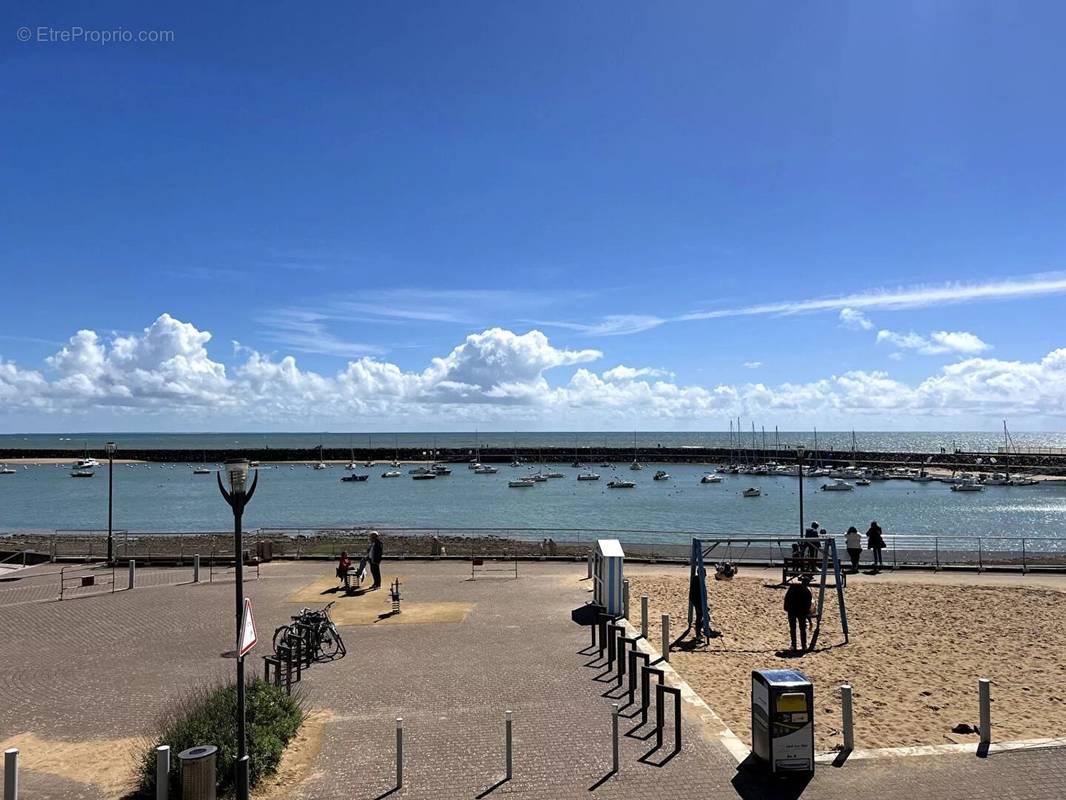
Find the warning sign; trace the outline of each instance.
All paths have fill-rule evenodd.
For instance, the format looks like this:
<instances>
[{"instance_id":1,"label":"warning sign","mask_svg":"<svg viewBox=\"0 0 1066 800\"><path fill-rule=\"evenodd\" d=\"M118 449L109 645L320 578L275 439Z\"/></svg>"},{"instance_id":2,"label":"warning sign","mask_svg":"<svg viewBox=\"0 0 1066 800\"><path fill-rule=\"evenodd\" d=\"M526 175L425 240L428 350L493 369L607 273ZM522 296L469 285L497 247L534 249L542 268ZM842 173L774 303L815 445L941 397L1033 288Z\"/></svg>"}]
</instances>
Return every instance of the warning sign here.
<instances>
[{"instance_id":1,"label":"warning sign","mask_svg":"<svg viewBox=\"0 0 1066 800\"><path fill-rule=\"evenodd\" d=\"M237 655L239 658L244 656L253 649L257 642L257 636L253 619L250 599L245 598L240 631L240 635L237 648Z\"/></svg>"}]
</instances>

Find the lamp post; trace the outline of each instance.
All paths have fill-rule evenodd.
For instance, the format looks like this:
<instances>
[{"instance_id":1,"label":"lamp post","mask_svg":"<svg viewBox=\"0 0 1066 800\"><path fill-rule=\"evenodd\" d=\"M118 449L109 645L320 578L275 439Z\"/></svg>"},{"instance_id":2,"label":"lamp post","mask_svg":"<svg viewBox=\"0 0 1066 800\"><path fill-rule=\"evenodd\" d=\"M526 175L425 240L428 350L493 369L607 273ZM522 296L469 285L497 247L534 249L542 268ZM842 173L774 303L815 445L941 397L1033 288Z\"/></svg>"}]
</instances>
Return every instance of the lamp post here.
<instances>
[{"instance_id":1,"label":"lamp post","mask_svg":"<svg viewBox=\"0 0 1066 800\"><path fill-rule=\"evenodd\" d=\"M250 487L246 487L250 463L246 459L234 459L224 462L229 486L228 492L223 482L221 473L216 473L219 489L232 510L234 518L235 575L236 579L236 641L237 653L238 755L236 766L236 778L237 800L249 800L249 769L245 727L246 707L243 657L239 655L240 640L244 601L243 590L243 567L242 520L243 510L254 494L258 479L258 470Z\"/></svg>"},{"instance_id":2,"label":"lamp post","mask_svg":"<svg viewBox=\"0 0 1066 800\"><path fill-rule=\"evenodd\" d=\"M113 458L117 447L115 442L109 441L104 444L108 458L108 527L107 550L107 561L109 565L113 564Z\"/></svg>"},{"instance_id":3,"label":"lamp post","mask_svg":"<svg viewBox=\"0 0 1066 800\"><path fill-rule=\"evenodd\" d=\"M804 449L800 446L797 450L797 469L799 485L799 534L802 538L805 532L804 521L804 506L803 483L803 469Z\"/></svg>"}]
</instances>

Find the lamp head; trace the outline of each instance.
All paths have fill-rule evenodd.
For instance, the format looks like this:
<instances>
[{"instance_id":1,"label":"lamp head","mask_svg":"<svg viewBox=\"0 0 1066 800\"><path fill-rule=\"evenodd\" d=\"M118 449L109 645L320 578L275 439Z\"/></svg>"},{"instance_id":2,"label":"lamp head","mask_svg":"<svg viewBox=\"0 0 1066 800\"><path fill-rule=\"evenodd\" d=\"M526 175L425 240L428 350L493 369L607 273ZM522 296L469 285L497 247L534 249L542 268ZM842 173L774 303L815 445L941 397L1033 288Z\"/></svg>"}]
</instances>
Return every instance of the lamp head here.
<instances>
[{"instance_id":1,"label":"lamp head","mask_svg":"<svg viewBox=\"0 0 1066 800\"><path fill-rule=\"evenodd\" d=\"M105 442L105 449L108 455L110 456L114 454L117 448L116 443L112 441Z\"/></svg>"},{"instance_id":2,"label":"lamp head","mask_svg":"<svg viewBox=\"0 0 1066 800\"><path fill-rule=\"evenodd\" d=\"M243 494L246 490L247 478L249 470L249 460L243 459L230 459L225 461L224 466L229 485L230 492L233 494Z\"/></svg>"}]
</instances>

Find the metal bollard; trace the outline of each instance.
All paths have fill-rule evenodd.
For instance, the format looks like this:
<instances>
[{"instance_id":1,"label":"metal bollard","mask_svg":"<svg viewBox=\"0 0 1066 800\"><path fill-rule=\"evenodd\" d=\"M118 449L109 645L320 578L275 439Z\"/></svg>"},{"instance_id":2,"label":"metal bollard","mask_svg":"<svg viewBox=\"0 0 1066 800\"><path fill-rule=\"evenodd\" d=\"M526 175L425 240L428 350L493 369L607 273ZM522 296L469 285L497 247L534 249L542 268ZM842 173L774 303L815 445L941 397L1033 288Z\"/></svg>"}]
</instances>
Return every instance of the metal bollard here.
<instances>
[{"instance_id":1,"label":"metal bollard","mask_svg":"<svg viewBox=\"0 0 1066 800\"><path fill-rule=\"evenodd\" d=\"M982 745L989 745L991 741L990 689L990 679L982 678L979 681L980 723L980 741Z\"/></svg>"},{"instance_id":2,"label":"metal bollard","mask_svg":"<svg viewBox=\"0 0 1066 800\"><path fill-rule=\"evenodd\" d=\"M587 579L591 580L593 576L593 554L591 550L588 555L587 564Z\"/></svg>"},{"instance_id":3,"label":"metal bollard","mask_svg":"<svg viewBox=\"0 0 1066 800\"><path fill-rule=\"evenodd\" d=\"M200 746L187 749L178 754L181 764L182 800L216 800L216 769L217 747L213 746Z\"/></svg>"},{"instance_id":4,"label":"metal bollard","mask_svg":"<svg viewBox=\"0 0 1066 800\"><path fill-rule=\"evenodd\" d=\"M649 599L648 595L641 595L641 636L646 639L648 634Z\"/></svg>"},{"instance_id":5,"label":"metal bollard","mask_svg":"<svg viewBox=\"0 0 1066 800\"><path fill-rule=\"evenodd\" d=\"M403 718L396 718L396 788L399 789L403 787Z\"/></svg>"},{"instance_id":6,"label":"metal bollard","mask_svg":"<svg viewBox=\"0 0 1066 800\"><path fill-rule=\"evenodd\" d=\"M18 800L18 758L19 752L18 748L10 748L5 750L4 767L4 800Z\"/></svg>"},{"instance_id":7,"label":"metal bollard","mask_svg":"<svg viewBox=\"0 0 1066 800\"><path fill-rule=\"evenodd\" d=\"M670 641L669 634L670 618L669 614L662 614L661 618L662 640L662 657L664 661L669 662L670 658Z\"/></svg>"},{"instance_id":8,"label":"metal bollard","mask_svg":"<svg viewBox=\"0 0 1066 800\"><path fill-rule=\"evenodd\" d=\"M629 583L628 579L623 579L622 588L622 593L623 615L626 620L630 620L630 600Z\"/></svg>"},{"instance_id":9,"label":"metal bollard","mask_svg":"<svg viewBox=\"0 0 1066 800\"><path fill-rule=\"evenodd\" d=\"M612 772L617 773L619 769L619 703L612 703Z\"/></svg>"},{"instance_id":10,"label":"metal bollard","mask_svg":"<svg viewBox=\"0 0 1066 800\"><path fill-rule=\"evenodd\" d=\"M505 750L506 772L506 780L511 781L513 772L512 767L513 746L512 748L512 712L508 709L505 713Z\"/></svg>"},{"instance_id":11,"label":"metal bollard","mask_svg":"<svg viewBox=\"0 0 1066 800\"><path fill-rule=\"evenodd\" d=\"M136 571L136 563L135 559L130 559L128 565L128 589L134 588Z\"/></svg>"},{"instance_id":12,"label":"metal bollard","mask_svg":"<svg viewBox=\"0 0 1066 800\"><path fill-rule=\"evenodd\" d=\"M200 580L200 555L195 553L193 560L193 582L197 584Z\"/></svg>"},{"instance_id":13,"label":"metal bollard","mask_svg":"<svg viewBox=\"0 0 1066 800\"><path fill-rule=\"evenodd\" d=\"M851 685L846 683L841 686L842 721L844 746L845 752L850 752L854 750L854 729L852 695L852 689Z\"/></svg>"},{"instance_id":14,"label":"metal bollard","mask_svg":"<svg viewBox=\"0 0 1066 800\"><path fill-rule=\"evenodd\" d=\"M168 800L169 784L170 754L170 747L166 745L161 745L156 748L156 800Z\"/></svg>"}]
</instances>

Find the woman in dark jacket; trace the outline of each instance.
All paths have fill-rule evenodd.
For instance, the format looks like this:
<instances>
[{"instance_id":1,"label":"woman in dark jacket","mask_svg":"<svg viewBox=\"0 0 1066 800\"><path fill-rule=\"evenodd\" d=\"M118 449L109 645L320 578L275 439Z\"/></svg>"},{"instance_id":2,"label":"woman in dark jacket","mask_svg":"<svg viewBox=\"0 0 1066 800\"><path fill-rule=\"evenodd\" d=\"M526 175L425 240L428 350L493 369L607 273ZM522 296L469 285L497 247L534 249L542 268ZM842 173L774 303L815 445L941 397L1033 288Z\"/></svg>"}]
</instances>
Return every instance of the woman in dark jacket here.
<instances>
[{"instance_id":1,"label":"woman in dark jacket","mask_svg":"<svg viewBox=\"0 0 1066 800\"><path fill-rule=\"evenodd\" d=\"M876 521L872 521L870 526L866 534L868 547L873 553L874 562L873 571L878 572L883 566L883 561L882 552L886 547L886 543L884 539L882 530Z\"/></svg>"}]
</instances>

